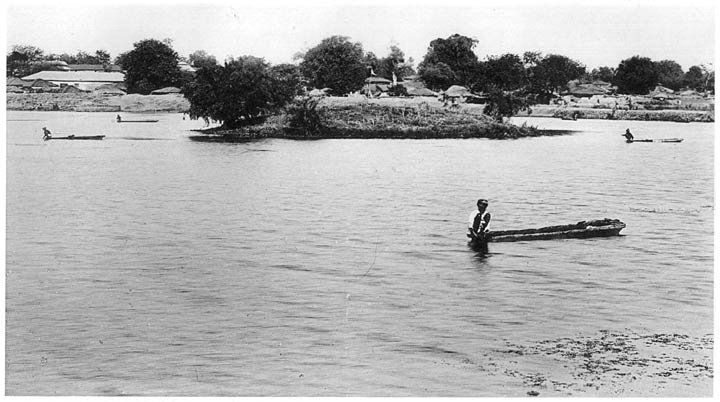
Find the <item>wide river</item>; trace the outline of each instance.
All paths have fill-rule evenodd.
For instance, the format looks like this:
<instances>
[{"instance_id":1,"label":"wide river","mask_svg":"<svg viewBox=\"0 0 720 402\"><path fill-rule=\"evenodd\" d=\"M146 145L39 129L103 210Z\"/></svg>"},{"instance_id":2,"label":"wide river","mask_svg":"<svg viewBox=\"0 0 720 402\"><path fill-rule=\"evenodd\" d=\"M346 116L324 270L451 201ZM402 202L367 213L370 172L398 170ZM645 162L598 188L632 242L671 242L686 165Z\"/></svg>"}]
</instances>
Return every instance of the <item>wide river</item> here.
<instances>
[{"instance_id":1,"label":"wide river","mask_svg":"<svg viewBox=\"0 0 720 402\"><path fill-rule=\"evenodd\" d=\"M524 396L533 389L547 395L712 395L712 374L679 378L639 371L649 377L639 389L605 377L591 386L574 356L528 353L558 339L598 339L612 333L638 341L668 334L706 346L693 362L712 367L713 299L714 124L522 118L515 122L577 131L569 135L511 140L266 140L243 144L200 143L187 139L202 123L177 114L123 115L124 119L155 118L159 123L116 124L112 113L8 112L6 180L6 394L11 395L415 396ZM488 198L492 229L519 229L614 217L628 224L621 237L490 244L489 254L481 255L466 247L466 221L478 198ZM103 141L42 141L44 125L56 135L107 135ZM625 143L621 135L629 126L637 138L685 138L682 143ZM688 362L687 350L679 344L678 359Z\"/></svg>"}]
</instances>

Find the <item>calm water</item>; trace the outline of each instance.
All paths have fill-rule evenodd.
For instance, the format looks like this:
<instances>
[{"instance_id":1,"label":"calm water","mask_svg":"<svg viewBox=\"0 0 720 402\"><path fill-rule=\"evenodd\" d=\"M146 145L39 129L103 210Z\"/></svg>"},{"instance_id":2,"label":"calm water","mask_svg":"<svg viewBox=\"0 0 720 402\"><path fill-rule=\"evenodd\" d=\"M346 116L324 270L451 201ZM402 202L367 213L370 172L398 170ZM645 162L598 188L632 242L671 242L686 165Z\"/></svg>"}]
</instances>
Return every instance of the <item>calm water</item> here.
<instances>
[{"instance_id":1,"label":"calm water","mask_svg":"<svg viewBox=\"0 0 720 402\"><path fill-rule=\"evenodd\" d=\"M642 333L676 333L699 337L713 332L713 125L654 122L566 121L551 119L518 119L541 127L578 129L574 135L503 141L474 140L344 140L300 141L269 140L246 144L193 143L187 130L202 126L179 115L155 115L158 124L114 124L114 113L7 112L6 393L10 395L65 395L416 396L524 396L527 388L518 380L479 369L488 353L508 342L520 343L628 329ZM618 238L492 244L488 255L473 253L465 243L466 218L478 197L489 198L494 229L519 229L608 217L622 219L628 226ZM41 141L43 125L57 134L108 135L104 141ZM626 144L620 135L629 126L637 138L683 137L682 144L648 143Z\"/></svg>"}]
</instances>

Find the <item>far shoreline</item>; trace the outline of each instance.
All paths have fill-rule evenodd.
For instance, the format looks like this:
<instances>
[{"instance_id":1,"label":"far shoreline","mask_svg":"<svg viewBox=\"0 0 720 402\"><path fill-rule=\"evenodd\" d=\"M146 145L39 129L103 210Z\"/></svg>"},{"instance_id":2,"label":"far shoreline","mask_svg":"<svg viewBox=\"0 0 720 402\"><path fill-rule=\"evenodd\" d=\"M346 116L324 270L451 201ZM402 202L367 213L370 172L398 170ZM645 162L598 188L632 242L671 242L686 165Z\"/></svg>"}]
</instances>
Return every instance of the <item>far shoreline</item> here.
<instances>
[{"instance_id":1,"label":"far shoreline","mask_svg":"<svg viewBox=\"0 0 720 402\"><path fill-rule=\"evenodd\" d=\"M324 122L322 132L308 133L301 129L290 127L289 117L283 113L268 117L264 123L233 129L218 127L195 130L198 134L189 136L191 140L205 142L244 142L267 138L278 138L298 140L335 139L418 139L468 138L513 139L529 137L567 135L576 130L543 130L533 126L512 124L507 119L503 122L498 122L483 114L484 104L461 103L449 108L436 98L430 97L402 98L398 97L368 98L361 96L325 97L319 100L318 110L322 110ZM56 111L79 112L152 113L188 113L191 103L180 94L160 95L140 95L134 94L118 96L90 94L25 93L19 94L7 93L7 111ZM599 119L605 120L691 122L714 122L714 110L632 110L572 107L556 105L533 105L531 109L517 114L516 118L528 117L555 118L566 120Z\"/></svg>"}]
</instances>

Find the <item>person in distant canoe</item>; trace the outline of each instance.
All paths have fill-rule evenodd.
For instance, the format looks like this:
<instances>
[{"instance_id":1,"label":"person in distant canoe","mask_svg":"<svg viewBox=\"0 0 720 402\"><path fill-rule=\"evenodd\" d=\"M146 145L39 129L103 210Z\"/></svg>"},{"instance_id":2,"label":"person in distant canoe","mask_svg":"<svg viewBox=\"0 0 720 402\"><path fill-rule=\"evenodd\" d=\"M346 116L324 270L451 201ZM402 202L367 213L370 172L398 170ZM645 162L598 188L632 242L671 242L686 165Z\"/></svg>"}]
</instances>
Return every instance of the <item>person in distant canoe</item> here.
<instances>
[{"instance_id":1,"label":"person in distant canoe","mask_svg":"<svg viewBox=\"0 0 720 402\"><path fill-rule=\"evenodd\" d=\"M627 141L631 141L635 138L634 137L628 128L623 136L625 137Z\"/></svg>"},{"instance_id":2,"label":"person in distant canoe","mask_svg":"<svg viewBox=\"0 0 720 402\"><path fill-rule=\"evenodd\" d=\"M116 117L116 121L119 122L123 121L122 120L120 115L117 115Z\"/></svg>"},{"instance_id":3,"label":"person in distant canoe","mask_svg":"<svg viewBox=\"0 0 720 402\"><path fill-rule=\"evenodd\" d=\"M46 140L50 139L52 138L52 134L50 130L45 127L43 127L43 133L44 131L43 139Z\"/></svg>"},{"instance_id":4,"label":"person in distant canoe","mask_svg":"<svg viewBox=\"0 0 720 402\"><path fill-rule=\"evenodd\" d=\"M468 231L467 236L472 239L482 239L484 237L491 219L491 215L486 210L489 202L485 199L479 199L477 202L477 210L472 212L470 215L468 225Z\"/></svg>"}]
</instances>

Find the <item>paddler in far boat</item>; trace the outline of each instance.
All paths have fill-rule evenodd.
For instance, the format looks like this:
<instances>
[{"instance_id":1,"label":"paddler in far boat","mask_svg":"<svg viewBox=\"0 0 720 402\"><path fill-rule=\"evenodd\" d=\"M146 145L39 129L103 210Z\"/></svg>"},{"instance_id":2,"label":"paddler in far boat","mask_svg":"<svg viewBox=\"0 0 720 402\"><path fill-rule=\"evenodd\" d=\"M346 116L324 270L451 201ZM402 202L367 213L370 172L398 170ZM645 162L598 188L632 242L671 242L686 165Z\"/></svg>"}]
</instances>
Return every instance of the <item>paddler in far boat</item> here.
<instances>
[{"instance_id":1,"label":"paddler in far boat","mask_svg":"<svg viewBox=\"0 0 720 402\"><path fill-rule=\"evenodd\" d=\"M120 115L119 115L116 116L116 120L119 124L122 120Z\"/></svg>"},{"instance_id":2,"label":"paddler in far boat","mask_svg":"<svg viewBox=\"0 0 720 402\"><path fill-rule=\"evenodd\" d=\"M623 136L625 137L628 142L630 142L634 140L634 136L633 135L628 128Z\"/></svg>"},{"instance_id":3,"label":"paddler in far boat","mask_svg":"<svg viewBox=\"0 0 720 402\"><path fill-rule=\"evenodd\" d=\"M43 133L44 131L43 140L48 140L52 138L52 134L50 130L45 127L43 127Z\"/></svg>"},{"instance_id":4,"label":"paddler in far boat","mask_svg":"<svg viewBox=\"0 0 720 402\"><path fill-rule=\"evenodd\" d=\"M489 202L485 199L479 199L477 202L477 210L472 212L470 215L468 225L468 231L467 236L473 240L484 240L485 235L488 231L487 229L491 219L491 215L486 210Z\"/></svg>"}]
</instances>

